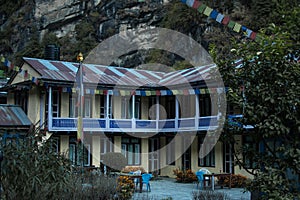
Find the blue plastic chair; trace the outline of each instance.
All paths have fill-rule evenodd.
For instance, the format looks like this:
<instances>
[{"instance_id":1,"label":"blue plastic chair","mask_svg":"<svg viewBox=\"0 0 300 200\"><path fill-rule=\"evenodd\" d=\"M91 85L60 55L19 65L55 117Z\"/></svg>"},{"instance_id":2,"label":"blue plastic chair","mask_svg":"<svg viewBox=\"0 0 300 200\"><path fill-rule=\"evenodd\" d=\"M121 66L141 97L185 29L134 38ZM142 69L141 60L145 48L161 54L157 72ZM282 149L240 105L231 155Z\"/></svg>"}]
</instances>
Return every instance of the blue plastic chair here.
<instances>
[{"instance_id":1,"label":"blue plastic chair","mask_svg":"<svg viewBox=\"0 0 300 200\"><path fill-rule=\"evenodd\" d=\"M200 183L200 189L202 190L203 189L204 181L204 177L203 176L204 172L202 171L197 171L196 174L198 180L197 185L197 190L199 186Z\"/></svg>"},{"instance_id":2,"label":"blue plastic chair","mask_svg":"<svg viewBox=\"0 0 300 200\"><path fill-rule=\"evenodd\" d=\"M152 174L142 174L142 182L143 186L145 183L147 187L147 193L148 191L151 192L150 181L151 177L152 179Z\"/></svg>"}]
</instances>

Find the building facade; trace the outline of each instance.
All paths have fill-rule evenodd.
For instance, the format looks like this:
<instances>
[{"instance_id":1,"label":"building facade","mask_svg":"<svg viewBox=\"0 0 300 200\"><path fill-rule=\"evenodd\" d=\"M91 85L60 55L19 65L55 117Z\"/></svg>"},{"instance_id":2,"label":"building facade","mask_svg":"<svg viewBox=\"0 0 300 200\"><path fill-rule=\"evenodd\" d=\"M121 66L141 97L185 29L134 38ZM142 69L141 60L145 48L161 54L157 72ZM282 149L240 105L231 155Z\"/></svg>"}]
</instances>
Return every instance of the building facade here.
<instances>
[{"instance_id":1,"label":"building facade","mask_svg":"<svg viewBox=\"0 0 300 200\"><path fill-rule=\"evenodd\" d=\"M65 153L71 160L74 165L100 166L102 155L108 152L120 152L126 157L129 166L140 166L150 172L156 171L165 176L173 176L173 169L190 169L196 171L204 167L215 173L222 172L246 174L243 170L235 166L233 154L234 148L239 148L242 143L242 138L237 138L237 143L233 145L218 141L218 137L214 134L222 125L222 118L225 114L220 108L220 98L225 89L214 83L210 71L217 67L213 64L167 73L81 63L75 63L60 61L54 61L32 58L24 58L24 63L20 70L11 78L9 83L6 87L8 104L15 104L21 106L31 121L46 132L45 138L53 138L57 144L57 151ZM79 97L76 82L76 75L80 65L83 70L84 101L83 105L83 137L84 149L79 148L77 140L78 108Z\"/></svg>"}]
</instances>

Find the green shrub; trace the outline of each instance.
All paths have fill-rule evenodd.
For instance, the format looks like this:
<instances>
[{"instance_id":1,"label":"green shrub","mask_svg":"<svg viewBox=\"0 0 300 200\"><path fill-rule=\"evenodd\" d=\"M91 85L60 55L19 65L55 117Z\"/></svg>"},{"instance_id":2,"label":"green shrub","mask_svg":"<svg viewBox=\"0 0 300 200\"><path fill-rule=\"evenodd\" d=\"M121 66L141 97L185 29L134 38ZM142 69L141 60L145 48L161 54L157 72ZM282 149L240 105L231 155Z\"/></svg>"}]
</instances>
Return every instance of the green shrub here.
<instances>
[{"instance_id":1,"label":"green shrub","mask_svg":"<svg viewBox=\"0 0 300 200\"><path fill-rule=\"evenodd\" d=\"M117 195L117 182L115 177L104 176L95 174L92 172L85 172L87 173L79 174L72 174L72 175L69 179L68 186L68 190L65 191L67 192L62 193L60 199L66 199L87 200L85 199L109 200L116 199Z\"/></svg>"},{"instance_id":2,"label":"green shrub","mask_svg":"<svg viewBox=\"0 0 300 200\"><path fill-rule=\"evenodd\" d=\"M197 181L197 178L195 174L192 170L189 169L185 170L176 169L174 170L173 171L176 176L176 180L177 182L186 183L191 183Z\"/></svg>"},{"instance_id":3,"label":"green shrub","mask_svg":"<svg viewBox=\"0 0 300 200\"><path fill-rule=\"evenodd\" d=\"M231 187L234 188L238 188L245 187L247 181L247 177L239 174L232 174L231 179ZM230 178L226 176L225 178L218 180L223 183L224 186L229 187L230 182Z\"/></svg>"},{"instance_id":4,"label":"green shrub","mask_svg":"<svg viewBox=\"0 0 300 200\"><path fill-rule=\"evenodd\" d=\"M50 141L38 145L39 140L35 137L29 137L24 140L20 139L17 141L13 141L9 144L2 146L3 150L4 158L1 164L2 174L1 182L3 190L2 194L5 199L19 199L28 200L56 198L59 199L59 194L62 194L67 187L69 178L71 174L71 167L69 160L63 155L57 154L53 149L53 143Z\"/></svg>"},{"instance_id":5,"label":"green shrub","mask_svg":"<svg viewBox=\"0 0 300 200\"><path fill-rule=\"evenodd\" d=\"M126 200L131 198L133 195L135 187L135 185L132 179L127 176L120 176L118 179L118 187L117 185L118 198Z\"/></svg>"}]
</instances>

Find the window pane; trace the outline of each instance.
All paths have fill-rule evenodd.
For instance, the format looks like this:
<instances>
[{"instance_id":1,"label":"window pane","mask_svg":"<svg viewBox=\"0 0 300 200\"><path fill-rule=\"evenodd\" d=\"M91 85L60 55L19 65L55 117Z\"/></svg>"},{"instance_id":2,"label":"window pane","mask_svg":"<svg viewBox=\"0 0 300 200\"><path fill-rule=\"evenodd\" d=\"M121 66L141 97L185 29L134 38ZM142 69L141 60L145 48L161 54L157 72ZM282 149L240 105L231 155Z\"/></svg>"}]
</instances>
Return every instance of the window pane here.
<instances>
[{"instance_id":1,"label":"window pane","mask_svg":"<svg viewBox=\"0 0 300 200\"><path fill-rule=\"evenodd\" d=\"M140 145L139 144L135 144L135 163L137 166L140 162L140 154L139 156L140 149Z\"/></svg>"},{"instance_id":2,"label":"window pane","mask_svg":"<svg viewBox=\"0 0 300 200\"><path fill-rule=\"evenodd\" d=\"M133 164L133 146L134 145L130 144L128 146L128 164L131 165Z\"/></svg>"},{"instance_id":3,"label":"window pane","mask_svg":"<svg viewBox=\"0 0 300 200\"><path fill-rule=\"evenodd\" d=\"M127 158L127 154L126 153L127 149L127 145L126 144L122 144L122 148L121 152L125 157L126 158Z\"/></svg>"},{"instance_id":4,"label":"window pane","mask_svg":"<svg viewBox=\"0 0 300 200\"><path fill-rule=\"evenodd\" d=\"M135 138L133 139L131 139L131 143L138 143L139 141L139 139Z\"/></svg>"},{"instance_id":5,"label":"window pane","mask_svg":"<svg viewBox=\"0 0 300 200\"><path fill-rule=\"evenodd\" d=\"M84 102L85 106L84 108L85 110L85 115L84 116L89 118L90 116L90 108L91 100L88 98L86 98Z\"/></svg>"},{"instance_id":6,"label":"window pane","mask_svg":"<svg viewBox=\"0 0 300 200\"><path fill-rule=\"evenodd\" d=\"M69 158L74 166L76 162L76 161L75 157L76 159L75 155L76 149L75 144L70 144L69 154Z\"/></svg>"}]
</instances>

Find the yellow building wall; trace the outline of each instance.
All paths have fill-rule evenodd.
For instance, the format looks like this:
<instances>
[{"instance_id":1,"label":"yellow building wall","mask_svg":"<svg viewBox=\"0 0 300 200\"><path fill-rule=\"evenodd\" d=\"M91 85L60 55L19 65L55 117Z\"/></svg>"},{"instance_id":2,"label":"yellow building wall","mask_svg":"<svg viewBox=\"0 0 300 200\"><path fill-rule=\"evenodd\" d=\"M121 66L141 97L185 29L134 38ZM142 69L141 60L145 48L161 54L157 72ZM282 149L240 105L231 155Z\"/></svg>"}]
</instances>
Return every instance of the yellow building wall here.
<instances>
[{"instance_id":1,"label":"yellow building wall","mask_svg":"<svg viewBox=\"0 0 300 200\"><path fill-rule=\"evenodd\" d=\"M21 75L19 72L14 79L13 78L12 84L23 82L29 80L31 80L32 76L35 77L39 78L41 77L40 74L26 63L23 64L21 69L23 70L27 70L28 71L28 75L25 80L24 75Z\"/></svg>"},{"instance_id":2,"label":"yellow building wall","mask_svg":"<svg viewBox=\"0 0 300 200\"><path fill-rule=\"evenodd\" d=\"M149 151L148 138L142 138L141 141L141 165L145 170L147 172L149 171L149 167L148 169L149 164L148 155Z\"/></svg>"},{"instance_id":3,"label":"yellow building wall","mask_svg":"<svg viewBox=\"0 0 300 200\"><path fill-rule=\"evenodd\" d=\"M93 107L92 112L92 117L95 118L100 118L100 96L98 95L93 95L92 98L92 109Z\"/></svg>"},{"instance_id":4,"label":"yellow building wall","mask_svg":"<svg viewBox=\"0 0 300 200\"><path fill-rule=\"evenodd\" d=\"M120 96L112 96L112 101L113 115L115 119L121 119L121 113L122 97Z\"/></svg>"},{"instance_id":5,"label":"yellow building wall","mask_svg":"<svg viewBox=\"0 0 300 200\"><path fill-rule=\"evenodd\" d=\"M28 110L27 115L29 119L30 119L33 124L36 124L40 119L40 92L38 88L39 87L33 86L31 90L29 90L28 101Z\"/></svg>"},{"instance_id":6,"label":"yellow building wall","mask_svg":"<svg viewBox=\"0 0 300 200\"><path fill-rule=\"evenodd\" d=\"M100 165L100 136L95 135L93 136L92 137L92 165L96 166L94 167L99 167Z\"/></svg>"},{"instance_id":7,"label":"yellow building wall","mask_svg":"<svg viewBox=\"0 0 300 200\"><path fill-rule=\"evenodd\" d=\"M114 152L121 152L121 136L114 136Z\"/></svg>"},{"instance_id":8,"label":"yellow building wall","mask_svg":"<svg viewBox=\"0 0 300 200\"><path fill-rule=\"evenodd\" d=\"M142 101L141 106L141 119L148 119L149 114L149 110L148 108L149 102L147 97L142 96L141 99L141 103Z\"/></svg>"},{"instance_id":9,"label":"yellow building wall","mask_svg":"<svg viewBox=\"0 0 300 200\"><path fill-rule=\"evenodd\" d=\"M197 136L190 136L192 141L191 148L191 170L193 171L197 171L199 167L198 166L198 141Z\"/></svg>"}]
</instances>

